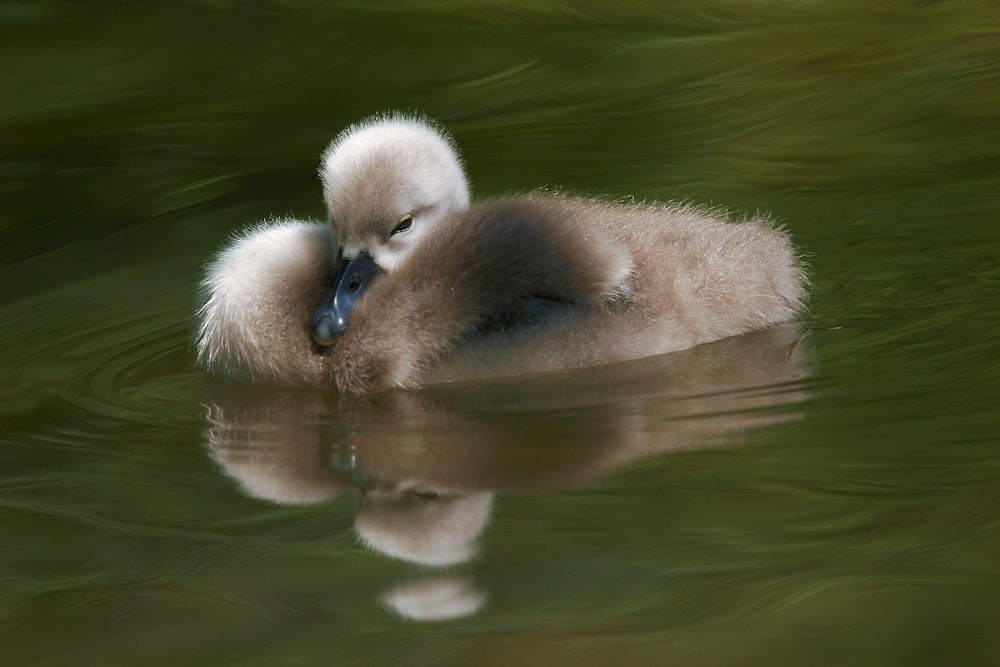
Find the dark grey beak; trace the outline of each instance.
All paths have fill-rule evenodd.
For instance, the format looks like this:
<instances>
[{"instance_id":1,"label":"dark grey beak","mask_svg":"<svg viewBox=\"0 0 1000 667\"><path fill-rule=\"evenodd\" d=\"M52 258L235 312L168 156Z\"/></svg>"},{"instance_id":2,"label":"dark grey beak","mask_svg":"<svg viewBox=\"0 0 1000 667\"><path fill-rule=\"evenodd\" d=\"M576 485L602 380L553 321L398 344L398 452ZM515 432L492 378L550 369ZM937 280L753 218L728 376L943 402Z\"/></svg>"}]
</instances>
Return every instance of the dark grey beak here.
<instances>
[{"instance_id":1,"label":"dark grey beak","mask_svg":"<svg viewBox=\"0 0 1000 667\"><path fill-rule=\"evenodd\" d=\"M322 346L332 346L337 339L345 333L351 313L357 302L369 286L379 269L371 255L363 250L356 258L348 260L343 258L342 251L338 251L337 270L332 286L324 296L320 304L310 317L308 324L313 341Z\"/></svg>"}]
</instances>

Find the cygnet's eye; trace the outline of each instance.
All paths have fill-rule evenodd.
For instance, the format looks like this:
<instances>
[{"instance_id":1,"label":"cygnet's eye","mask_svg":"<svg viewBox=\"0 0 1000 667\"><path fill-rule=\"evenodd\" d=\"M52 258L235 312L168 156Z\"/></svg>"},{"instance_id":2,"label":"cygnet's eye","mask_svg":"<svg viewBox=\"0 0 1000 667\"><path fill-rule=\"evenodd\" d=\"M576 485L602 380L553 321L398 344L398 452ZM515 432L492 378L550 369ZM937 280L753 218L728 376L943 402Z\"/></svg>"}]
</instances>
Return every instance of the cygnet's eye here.
<instances>
[{"instance_id":1,"label":"cygnet's eye","mask_svg":"<svg viewBox=\"0 0 1000 667\"><path fill-rule=\"evenodd\" d=\"M413 221L413 215L405 215L393 229L390 233L390 237L391 236L408 231L412 227Z\"/></svg>"}]
</instances>

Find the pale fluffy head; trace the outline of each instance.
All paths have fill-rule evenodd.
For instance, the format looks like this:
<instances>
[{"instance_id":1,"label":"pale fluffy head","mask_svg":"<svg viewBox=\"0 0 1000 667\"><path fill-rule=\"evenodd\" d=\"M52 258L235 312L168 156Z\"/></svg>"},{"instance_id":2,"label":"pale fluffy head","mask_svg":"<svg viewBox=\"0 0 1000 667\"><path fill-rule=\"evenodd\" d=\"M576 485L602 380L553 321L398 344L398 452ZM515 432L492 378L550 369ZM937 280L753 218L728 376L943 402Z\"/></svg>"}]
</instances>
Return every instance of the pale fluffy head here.
<instances>
[{"instance_id":1,"label":"pale fluffy head","mask_svg":"<svg viewBox=\"0 0 1000 667\"><path fill-rule=\"evenodd\" d=\"M458 153L450 138L426 119L395 114L369 118L347 128L329 146L322 156L319 173L323 186L324 198L338 242L346 258L353 258L363 250L369 252L382 269L390 271L397 267L428 232L450 213L467 208L469 204L469 188ZM407 216L412 216L412 225L404 231L392 233Z\"/></svg>"},{"instance_id":2,"label":"pale fluffy head","mask_svg":"<svg viewBox=\"0 0 1000 667\"><path fill-rule=\"evenodd\" d=\"M242 233L210 263L202 285L202 304L198 311L196 342L199 362L218 376L232 380L316 384L323 381L322 360L313 353L306 325L310 310L322 295L324 274L329 272L332 252L328 226L319 223L290 219L280 219L263 223Z\"/></svg>"}]
</instances>

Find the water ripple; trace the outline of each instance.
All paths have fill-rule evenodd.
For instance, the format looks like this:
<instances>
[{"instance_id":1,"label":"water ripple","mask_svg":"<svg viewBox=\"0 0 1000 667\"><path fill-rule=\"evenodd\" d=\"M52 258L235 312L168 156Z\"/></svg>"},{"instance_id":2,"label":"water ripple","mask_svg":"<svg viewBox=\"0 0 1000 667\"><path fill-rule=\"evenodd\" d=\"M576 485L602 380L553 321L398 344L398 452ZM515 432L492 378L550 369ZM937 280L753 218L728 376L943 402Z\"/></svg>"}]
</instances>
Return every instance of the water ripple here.
<instances>
[{"instance_id":1,"label":"water ripple","mask_svg":"<svg viewBox=\"0 0 1000 667\"><path fill-rule=\"evenodd\" d=\"M7 345L0 360L5 370L0 395L0 414L15 419L31 419L41 426L32 433L35 438L57 437L57 420L52 413L75 412L71 433L63 433L67 440L76 440L88 433L107 433L106 428L126 424L148 430L161 426L175 428L179 423L196 424L199 377L194 370L190 348L190 305L171 309L167 304L188 302L190 285L159 286L139 266L68 284L8 306L1 313L8 324L2 335ZM116 294L114 301L103 295Z\"/></svg>"}]
</instances>

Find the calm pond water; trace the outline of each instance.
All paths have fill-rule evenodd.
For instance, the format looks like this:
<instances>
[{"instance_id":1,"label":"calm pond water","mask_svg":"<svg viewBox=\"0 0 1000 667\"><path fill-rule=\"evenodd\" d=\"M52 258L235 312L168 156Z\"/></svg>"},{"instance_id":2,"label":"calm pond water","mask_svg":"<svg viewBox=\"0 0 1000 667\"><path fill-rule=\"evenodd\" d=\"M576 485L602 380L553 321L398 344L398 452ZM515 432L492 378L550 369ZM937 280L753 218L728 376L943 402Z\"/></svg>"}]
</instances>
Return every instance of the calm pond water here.
<instances>
[{"instance_id":1,"label":"calm pond water","mask_svg":"<svg viewBox=\"0 0 1000 667\"><path fill-rule=\"evenodd\" d=\"M127 3L4 2L0 68L0 194L0 652L3 664L462 665L1000 665L1000 8L998 2L702 2L697 9L666 9L657 3L399 1L375 5L289 0L241 5L220 1ZM195 370L191 342L193 304L203 264L236 228L271 215L322 216L316 165L326 143L346 124L382 109L422 110L454 130L479 197L547 185L603 196L687 200L747 212L770 209L785 223L812 263L811 310L802 323L651 360L549 376L350 399L332 393L219 386Z\"/></svg>"}]
</instances>

